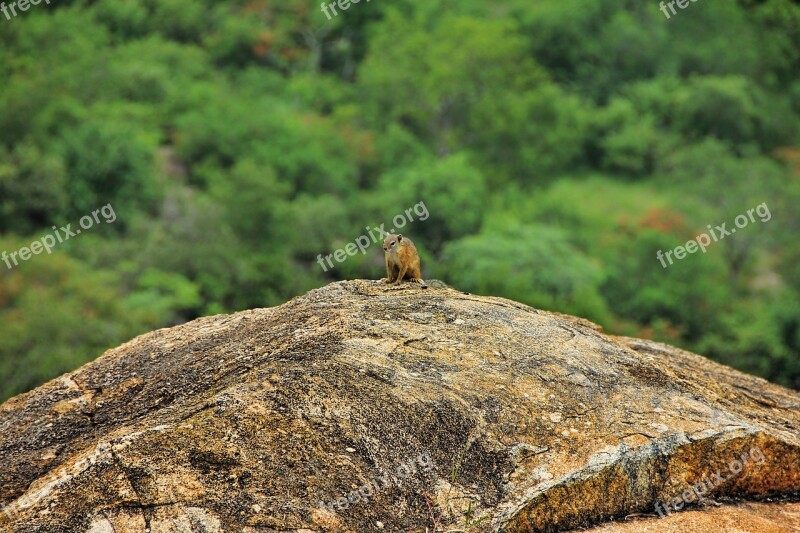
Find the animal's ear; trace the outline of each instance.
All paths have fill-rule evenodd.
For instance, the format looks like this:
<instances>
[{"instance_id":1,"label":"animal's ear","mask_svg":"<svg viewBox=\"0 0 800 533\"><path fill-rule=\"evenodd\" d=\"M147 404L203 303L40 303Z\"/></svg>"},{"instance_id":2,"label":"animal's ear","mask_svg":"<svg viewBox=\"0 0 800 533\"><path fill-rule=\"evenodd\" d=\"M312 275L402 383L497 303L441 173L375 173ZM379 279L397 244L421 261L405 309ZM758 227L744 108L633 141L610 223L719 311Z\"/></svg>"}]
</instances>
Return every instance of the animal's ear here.
<instances>
[{"instance_id":1,"label":"animal's ear","mask_svg":"<svg viewBox=\"0 0 800 533\"><path fill-rule=\"evenodd\" d=\"M402 241L403 237L402 234L398 234L398 237L397 238L398 242Z\"/></svg>"}]
</instances>

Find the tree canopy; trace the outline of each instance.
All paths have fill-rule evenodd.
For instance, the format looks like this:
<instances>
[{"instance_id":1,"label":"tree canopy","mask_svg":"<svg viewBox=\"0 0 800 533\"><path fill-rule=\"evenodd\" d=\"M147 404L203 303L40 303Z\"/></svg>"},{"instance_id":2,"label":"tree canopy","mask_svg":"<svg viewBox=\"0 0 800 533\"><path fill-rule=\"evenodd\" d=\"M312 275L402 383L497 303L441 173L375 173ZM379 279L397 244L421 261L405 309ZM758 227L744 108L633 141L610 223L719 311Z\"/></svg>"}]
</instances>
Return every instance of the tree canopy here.
<instances>
[{"instance_id":1,"label":"tree canopy","mask_svg":"<svg viewBox=\"0 0 800 533\"><path fill-rule=\"evenodd\" d=\"M139 333L212 314L273 305L336 279L382 277L382 251L378 245L324 271L316 261L404 211L422 201L431 214L404 227L423 255L423 276L441 279L462 290L511 298L534 306L588 317L613 333L653 338L678 345L779 383L800 389L800 122L800 4L789 0L697 2L667 20L655 4L605 0L361 2L329 19L314 3L297 1L67 0L35 6L0 24L0 251L11 253L109 203L118 216L10 269L0 262L0 401L74 368ZM770 220L757 219L707 248L663 268L656 252L672 250L763 203L769 207Z\"/></svg>"}]
</instances>

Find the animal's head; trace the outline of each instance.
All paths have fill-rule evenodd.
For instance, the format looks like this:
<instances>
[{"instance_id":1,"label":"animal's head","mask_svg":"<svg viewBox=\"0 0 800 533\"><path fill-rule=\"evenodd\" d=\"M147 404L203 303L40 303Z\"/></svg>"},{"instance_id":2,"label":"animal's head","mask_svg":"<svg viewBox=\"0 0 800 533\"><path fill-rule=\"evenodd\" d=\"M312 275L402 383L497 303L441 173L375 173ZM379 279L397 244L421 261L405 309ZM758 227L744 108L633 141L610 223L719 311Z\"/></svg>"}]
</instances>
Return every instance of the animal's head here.
<instances>
[{"instance_id":1,"label":"animal's head","mask_svg":"<svg viewBox=\"0 0 800 533\"><path fill-rule=\"evenodd\" d=\"M384 241L383 248L386 253L389 253L396 249L400 242L402 242L403 237L402 234L389 234Z\"/></svg>"}]
</instances>

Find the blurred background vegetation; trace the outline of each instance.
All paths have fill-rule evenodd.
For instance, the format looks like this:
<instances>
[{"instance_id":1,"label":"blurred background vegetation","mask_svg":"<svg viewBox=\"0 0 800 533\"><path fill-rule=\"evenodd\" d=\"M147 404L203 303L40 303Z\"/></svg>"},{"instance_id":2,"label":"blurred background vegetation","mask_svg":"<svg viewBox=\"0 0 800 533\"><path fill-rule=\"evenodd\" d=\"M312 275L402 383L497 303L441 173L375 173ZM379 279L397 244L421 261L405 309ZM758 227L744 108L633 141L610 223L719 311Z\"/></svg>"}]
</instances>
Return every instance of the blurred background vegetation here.
<instances>
[{"instance_id":1,"label":"blurred background vegetation","mask_svg":"<svg viewBox=\"0 0 800 533\"><path fill-rule=\"evenodd\" d=\"M447 0L362 2L328 21L316 1L280 0L60 0L0 21L0 248L12 252L110 202L118 221L101 225L10 271L0 263L0 401L74 368L138 334L206 315L274 305L334 280L383 276L382 251L376 246L324 273L315 260L423 200L431 216L406 227L423 255L424 276L442 279L461 290L508 297L534 306L588 317L610 332L663 340L788 386L800 388L800 9L792 0L696 2L667 21L655 0ZM765 201L773 220L757 223L664 270L655 251L669 250Z\"/></svg>"}]
</instances>

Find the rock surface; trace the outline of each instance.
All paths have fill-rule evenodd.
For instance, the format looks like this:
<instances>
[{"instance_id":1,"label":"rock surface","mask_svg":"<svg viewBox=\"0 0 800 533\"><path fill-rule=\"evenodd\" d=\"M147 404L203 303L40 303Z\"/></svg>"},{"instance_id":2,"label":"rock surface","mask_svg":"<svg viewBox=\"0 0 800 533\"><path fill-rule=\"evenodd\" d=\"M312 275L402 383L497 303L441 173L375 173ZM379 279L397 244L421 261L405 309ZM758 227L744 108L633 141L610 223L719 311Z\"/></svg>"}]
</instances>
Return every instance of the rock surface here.
<instances>
[{"instance_id":1,"label":"rock surface","mask_svg":"<svg viewBox=\"0 0 800 533\"><path fill-rule=\"evenodd\" d=\"M800 495L800 394L672 347L648 341L607 336L586 320L533 309L511 301L407 284L394 286L361 280L331 284L278 307L210 317L140 336L75 371L0 406L0 531L95 532L166 531L416 531L556 531L595 526L594 531L713 531L715 525L735 523L738 531L797 531Z\"/></svg>"},{"instance_id":2,"label":"rock surface","mask_svg":"<svg viewBox=\"0 0 800 533\"><path fill-rule=\"evenodd\" d=\"M671 515L662 519L638 520L627 523L606 524L587 530L591 533L728 533L755 532L784 533L800 531L800 504L772 504L747 502L742 504L724 506L717 508L707 508L700 511L690 511Z\"/></svg>"}]
</instances>

